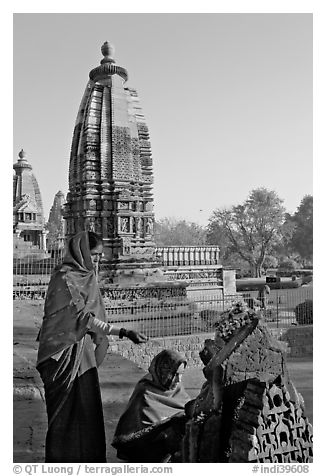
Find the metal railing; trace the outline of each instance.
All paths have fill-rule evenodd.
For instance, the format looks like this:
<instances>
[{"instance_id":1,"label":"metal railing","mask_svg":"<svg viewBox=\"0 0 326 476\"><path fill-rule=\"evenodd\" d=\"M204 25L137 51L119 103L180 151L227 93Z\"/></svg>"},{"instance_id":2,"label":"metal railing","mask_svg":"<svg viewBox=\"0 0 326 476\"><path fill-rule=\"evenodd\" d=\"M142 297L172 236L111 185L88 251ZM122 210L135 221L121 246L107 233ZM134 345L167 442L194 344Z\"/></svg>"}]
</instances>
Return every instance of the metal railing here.
<instances>
[{"instance_id":1,"label":"metal railing","mask_svg":"<svg viewBox=\"0 0 326 476\"><path fill-rule=\"evenodd\" d=\"M270 328L285 328L295 325L308 324L312 323L312 303L313 295L312 286L305 286L289 289L272 289L270 294L266 298L265 307L261 310L261 304L257 299L259 292L255 291L238 293L234 295L224 295L222 287L216 281L212 287L203 279L197 289L188 285L185 295L177 296L161 293L161 298L138 298L131 301L127 299L109 299L104 295L107 310L113 323L129 324L135 328L147 333L150 337L170 335L185 335L204 332L213 332L216 324L219 320L222 313L231 306L232 302L241 299L245 300L248 306L261 311ZM19 257L15 256L13 266L13 299L41 300L45 298L46 293L51 274L55 266L61 262L63 255L63 249L61 253L52 258L42 259L35 259L35 257Z\"/></svg>"},{"instance_id":2,"label":"metal railing","mask_svg":"<svg viewBox=\"0 0 326 476\"><path fill-rule=\"evenodd\" d=\"M131 326L137 330L144 332L150 337L176 335L185 335L209 332L214 332L216 324L220 321L222 313L231 308L232 304L240 300L244 300L248 306L253 308L261 314L270 329L285 329L295 325L312 324L312 287L301 287L303 288L291 289L273 290L267 298L265 308L261 308L261 303L256 299L257 292L244 296L240 293L224 296L220 289L214 294L211 290L208 295L203 291L196 293L191 292L191 297L167 299L163 301L138 301L134 304L107 302L106 307L112 323ZM301 307L301 311L298 315L298 307Z\"/></svg>"},{"instance_id":3,"label":"metal railing","mask_svg":"<svg viewBox=\"0 0 326 476\"><path fill-rule=\"evenodd\" d=\"M214 332L215 326L221 318L222 313L231 307L234 302L244 300L248 306L260 312L271 329L286 328L296 325L312 324L312 286L293 289L272 290L266 301L265 308L261 308L261 304L257 299L257 292L247 293L239 293L225 296L220 289L206 291L192 292L185 296L144 299L137 299L133 301L104 298L105 306L112 324L130 327L145 333L150 337L157 337L186 335L210 332ZM14 299L44 299L46 293L47 283L43 282L26 285L22 284L14 286Z\"/></svg>"},{"instance_id":4,"label":"metal railing","mask_svg":"<svg viewBox=\"0 0 326 476\"><path fill-rule=\"evenodd\" d=\"M313 286L300 286L302 287L287 289L275 289L271 290L270 294L266 296L265 306L262 310L262 312L266 321L271 328L286 328L293 325L312 324L312 312L313 290ZM257 292L247 292L242 294L249 307L256 304L259 306L259 302L257 298Z\"/></svg>"}]
</instances>

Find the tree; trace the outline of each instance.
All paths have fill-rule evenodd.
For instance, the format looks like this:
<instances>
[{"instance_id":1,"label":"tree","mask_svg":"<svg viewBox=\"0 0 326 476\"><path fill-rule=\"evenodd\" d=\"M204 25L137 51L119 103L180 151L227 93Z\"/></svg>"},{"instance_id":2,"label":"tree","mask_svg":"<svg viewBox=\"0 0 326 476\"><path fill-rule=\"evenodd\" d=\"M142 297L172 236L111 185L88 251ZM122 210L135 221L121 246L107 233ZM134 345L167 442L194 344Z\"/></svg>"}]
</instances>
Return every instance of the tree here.
<instances>
[{"instance_id":1,"label":"tree","mask_svg":"<svg viewBox=\"0 0 326 476\"><path fill-rule=\"evenodd\" d=\"M249 197L243 204L235 206L229 209L219 209L214 211L212 216L209 221L208 232L208 237L212 237L211 233L214 228L219 232L224 244L223 245L228 253L235 253L250 265L251 275L255 277L260 277L262 269L265 259L268 254L272 254L273 249L281 242L282 236L282 225L284 221L284 216L285 210L282 205L283 201L277 196L276 192L267 190L266 188L259 188L251 191Z\"/></svg>"},{"instance_id":2,"label":"tree","mask_svg":"<svg viewBox=\"0 0 326 476\"><path fill-rule=\"evenodd\" d=\"M219 221L213 218L214 214L210 219L207 228L207 232L206 237L208 245L218 245L220 249L220 257L223 262L229 258L234 253L234 248L231 244L225 229Z\"/></svg>"},{"instance_id":3,"label":"tree","mask_svg":"<svg viewBox=\"0 0 326 476\"><path fill-rule=\"evenodd\" d=\"M278 266L279 261L277 257L273 255L269 254L267 255L266 256L263 265L262 264L265 274L267 274L267 270L270 268L277 268Z\"/></svg>"},{"instance_id":4,"label":"tree","mask_svg":"<svg viewBox=\"0 0 326 476\"><path fill-rule=\"evenodd\" d=\"M288 259L281 261L278 266L279 270L288 271L286 272L293 273L298 267L298 263L293 259Z\"/></svg>"},{"instance_id":5,"label":"tree","mask_svg":"<svg viewBox=\"0 0 326 476\"><path fill-rule=\"evenodd\" d=\"M291 241L291 247L294 252L298 253L302 261L302 265L305 266L308 262L312 262L313 256L313 198L310 194L303 197L303 198L295 214L293 215L292 220L294 224L294 232Z\"/></svg>"},{"instance_id":6,"label":"tree","mask_svg":"<svg viewBox=\"0 0 326 476\"><path fill-rule=\"evenodd\" d=\"M293 252L291 243L295 229L295 225L293 221L293 217L288 213L286 213L284 218L284 223L283 223L281 232L282 234L282 238L279 246L277 250L280 256L286 258L291 259Z\"/></svg>"},{"instance_id":7,"label":"tree","mask_svg":"<svg viewBox=\"0 0 326 476\"><path fill-rule=\"evenodd\" d=\"M154 231L154 240L157 246L202 246L206 244L206 231L198 224L184 220L177 220L173 218L164 218L155 222Z\"/></svg>"},{"instance_id":8,"label":"tree","mask_svg":"<svg viewBox=\"0 0 326 476\"><path fill-rule=\"evenodd\" d=\"M235 248L229 239L225 229L217 220L210 220L207 227L206 242L207 245L214 245L219 247L220 251L219 256L220 256L220 260L223 264L225 266L231 267L235 269L240 270L240 274L244 273L248 273L248 263L242 259L242 257L236 252Z\"/></svg>"}]
</instances>

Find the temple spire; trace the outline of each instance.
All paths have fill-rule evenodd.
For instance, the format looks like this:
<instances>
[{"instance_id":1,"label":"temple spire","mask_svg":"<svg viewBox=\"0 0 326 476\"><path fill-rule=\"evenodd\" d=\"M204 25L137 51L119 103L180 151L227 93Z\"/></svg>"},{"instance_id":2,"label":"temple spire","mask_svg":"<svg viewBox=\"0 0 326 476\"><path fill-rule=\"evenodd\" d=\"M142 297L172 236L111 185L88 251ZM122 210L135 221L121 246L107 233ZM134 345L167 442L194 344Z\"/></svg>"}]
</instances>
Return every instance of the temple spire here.
<instances>
[{"instance_id":1,"label":"temple spire","mask_svg":"<svg viewBox=\"0 0 326 476\"><path fill-rule=\"evenodd\" d=\"M13 229L15 241L14 245L15 255L41 254L46 251L46 231L44 227L44 220L42 200L38 183L33 173L32 167L26 158L27 154L22 148L18 154L18 161L12 165L15 172L13 179Z\"/></svg>"},{"instance_id":2,"label":"temple spire","mask_svg":"<svg viewBox=\"0 0 326 476\"><path fill-rule=\"evenodd\" d=\"M127 77L127 71L114 63L114 48L109 42L105 42L101 49L103 57L100 65L90 71L90 80L84 94L75 124L69 167L69 190L64 211L66 222L66 233L68 237L82 230L93 230L101 235L104 241L104 258L110 265L108 272L113 279L118 278L125 270L138 269L140 264L147 269L157 269L153 231L154 218L152 185L153 177L151 145L147 126L136 90L126 87L124 81Z\"/></svg>"}]
</instances>

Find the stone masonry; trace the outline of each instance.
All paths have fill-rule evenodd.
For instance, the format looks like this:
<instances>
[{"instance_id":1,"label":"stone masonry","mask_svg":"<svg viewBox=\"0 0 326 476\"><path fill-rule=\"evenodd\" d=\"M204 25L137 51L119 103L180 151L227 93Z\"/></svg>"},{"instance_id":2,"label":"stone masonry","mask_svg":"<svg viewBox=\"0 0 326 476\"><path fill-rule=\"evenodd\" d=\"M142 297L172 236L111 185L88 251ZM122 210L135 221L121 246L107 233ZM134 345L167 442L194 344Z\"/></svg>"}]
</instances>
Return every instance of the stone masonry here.
<instances>
[{"instance_id":1,"label":"stone masonry","mask_svg":"<svg viewBox=\"0 0 326 476\"><path fill-rule=\"evenodd\" d=\"M69 169L69 189L65 211L67 238L82 230L92 230L102 235L104 243L104 260L108 265L105 275L114 279L126 269L142 268L145 263L147 268L157 267L153 238L154 215L153 207L152 184L153 180L151 147L148 128L140 104L136 90L125 86L128 76L127 70L115 64L113 46L106 41L101 48L103 56L99 66L90 71L89 80L78 113L73 135Z\"/></svg>"}]
</instances>

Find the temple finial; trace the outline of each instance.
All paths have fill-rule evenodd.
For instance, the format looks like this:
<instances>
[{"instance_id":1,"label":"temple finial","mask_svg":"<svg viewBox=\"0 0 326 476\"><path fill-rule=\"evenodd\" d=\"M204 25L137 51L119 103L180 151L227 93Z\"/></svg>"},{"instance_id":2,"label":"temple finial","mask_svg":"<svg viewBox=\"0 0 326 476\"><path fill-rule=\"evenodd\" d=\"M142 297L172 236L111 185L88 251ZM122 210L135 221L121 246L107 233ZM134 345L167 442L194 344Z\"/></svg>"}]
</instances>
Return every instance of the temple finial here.
<instances>
[{"instance_id":1,"label":"temple finial","mask_svg":"<svg viewBox=\"0 0 326 476\"><path fill-rule=\"evenodd\" d=\"M101 61L99 66L92 69L89 74L89 78L95 82L106 80L117 74L119 76L125 81L129 80L128 79L128 74L127 70L120 66L117 66L113 57L114 55L114 46L107 41L101 46L101 51L104 57Z\"/></svg>"},{"instance_id":2,"label":"temple finial","mask_svg":"<svg viewBox=\"0 0 326 476\"><path fill-rule=\"evenodd\" d=\"M115 51L114 46L107 41L102 45L101 50L101 51L104 57L101 61L101 64L110 63L115 63L115 61L113 57Z\"/></svg>"},{"instance_id":3,"label":"temple finial","mask_svg":"<svg viewBox=\"0 0 326 476\"><path fill-rule=\"evenodd\" d=\"M20 159L25 159L27 154L26 153L22 148L18 155Z\"/></svg>"}]
</instances>

